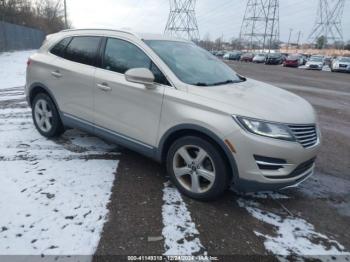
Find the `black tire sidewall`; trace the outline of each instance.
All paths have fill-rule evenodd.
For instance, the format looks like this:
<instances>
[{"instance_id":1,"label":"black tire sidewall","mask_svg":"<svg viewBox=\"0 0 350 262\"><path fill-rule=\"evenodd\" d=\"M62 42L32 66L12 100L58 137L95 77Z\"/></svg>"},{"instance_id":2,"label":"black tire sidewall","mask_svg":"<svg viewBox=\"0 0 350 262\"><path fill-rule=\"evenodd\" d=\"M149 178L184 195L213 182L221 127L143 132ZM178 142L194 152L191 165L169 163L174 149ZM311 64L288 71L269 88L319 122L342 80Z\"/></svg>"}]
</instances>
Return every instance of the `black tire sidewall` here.
<instances>
[{"instance_id":1,"label":"black tire sidewall","mask_svg":"<svg viewBox=\"0 0 350 262\"><path fill-rule=\"evenodd\" d=\"M227 189L230 181L229 176L227 164L224 160L222 154L218 148L210 142L202 138L193 136L187 136L179 139L174 142L171 146L167 154L166 165L168 173L173 184L178 188L180 192L189 197L199 200L203 201L207 201L214 200L222 195ZM192 145L200 147L206 151L214 163L216 174L215 180L213 185L207 192L203 193L194 193L188 190L182 186L176 178L173 169L173 159L176 152L179 148L186 145Z\"/></svg>"},{"instance_id":2,"label":"black tire sidewall","mask_svg":"<svg viewBox=\"0 0 350 262\"><path fill-rule=\"evenodd\" d=\"M33 101L32 106L32 116L34 124L39 133L44 136L48 138L56 137L63 133L63 128L61 120L57 109L54 103L50 97L47 94L41 93L37 95L36 95ZM38 125L36 121L35 114L35 106L38 101L39 100L45 100L49 106L51 110L53 116L52 119L52 127L50 131L46 132L42 131Z\"/></svg>"}]
</instances>

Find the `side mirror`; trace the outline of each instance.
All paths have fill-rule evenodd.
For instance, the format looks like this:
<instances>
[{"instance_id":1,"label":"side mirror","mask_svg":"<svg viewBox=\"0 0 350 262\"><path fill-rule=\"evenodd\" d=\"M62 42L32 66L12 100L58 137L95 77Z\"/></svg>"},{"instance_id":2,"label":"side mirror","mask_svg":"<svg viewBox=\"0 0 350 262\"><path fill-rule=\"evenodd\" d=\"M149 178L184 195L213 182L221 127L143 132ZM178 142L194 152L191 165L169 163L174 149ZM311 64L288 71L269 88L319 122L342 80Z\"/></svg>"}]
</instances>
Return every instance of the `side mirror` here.
<instances>
[{"instance_id":1,"label":"side mirror","mask_svg":"<svg viewBox=\"0 0 350 262\"><path fill-rule=\"evenodd\" d=\"M130 82L136 83L143 84L147 87L145 88L151 89L155 88L155 85L153 85L155 77L154 76L154 75L149 69L145 68L135 68L128 70L125 74L125 79Z\"/></svg>"}]
</instances>

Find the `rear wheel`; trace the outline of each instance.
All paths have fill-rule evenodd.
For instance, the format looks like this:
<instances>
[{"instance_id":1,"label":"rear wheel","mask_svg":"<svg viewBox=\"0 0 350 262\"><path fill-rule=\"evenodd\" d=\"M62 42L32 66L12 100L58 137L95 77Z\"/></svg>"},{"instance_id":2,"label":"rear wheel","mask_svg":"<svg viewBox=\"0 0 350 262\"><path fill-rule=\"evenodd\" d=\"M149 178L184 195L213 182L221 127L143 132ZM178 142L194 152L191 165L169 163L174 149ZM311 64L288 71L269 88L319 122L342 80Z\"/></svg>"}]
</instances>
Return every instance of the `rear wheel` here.
<instances>
[{"instance_id":1,"label":"rear wheel","mask_svg":"<svg viewBox=\"0 0 350 262\"><path fill-rule=\"evenodd\" d=\"M228 188L230 179L229 178L228 169L221 153L216 146L204 139L198 137L188 136L175 141L168 151L167 158L167 170L172 181L182 193L192 198L205 201L213 200L221 195Z\"/></svg>"},{"instance_id":2,"label":"rear wheel","mask_svg":"<svg viewBox=\"0 0 350 262\"><path fill-rule=\"evenodd\" d=\"M47 94L41 93L36 95L33 101L32 108L32 115L35 126L39 133L45 137L50 138L60 136L64 132L64 128L62 123L57 109L51 98Z\"/></svg>"}]
</instances>

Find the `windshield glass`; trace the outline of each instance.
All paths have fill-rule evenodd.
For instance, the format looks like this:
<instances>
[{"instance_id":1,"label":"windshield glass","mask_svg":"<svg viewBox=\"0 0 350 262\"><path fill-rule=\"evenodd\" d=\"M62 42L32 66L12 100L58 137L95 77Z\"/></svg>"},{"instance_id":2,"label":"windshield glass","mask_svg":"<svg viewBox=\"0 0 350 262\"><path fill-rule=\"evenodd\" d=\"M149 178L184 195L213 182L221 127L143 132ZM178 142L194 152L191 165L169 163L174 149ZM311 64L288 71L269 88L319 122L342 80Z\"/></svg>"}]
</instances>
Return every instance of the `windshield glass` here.
<instances>
[{"instance_id":1,"label":"windshield glass","mask_svg":"<svg viewBox=\"0 0 350 262\"><path fill-rule=\"evenodd\" d=\"M322 62L323 60L323 58L321 57L312 57L311 56L310 61L315 62Z\"/></svg>"},{"instance_id":2,"label":"windshield glass","mask_svg":"<svg viewBox=\"0 0 350 262\"><path fill-rule=\"evenodd\" d=\"M277 53L271 53L273 54L269 54L268 57L275 58L277 58L281 56L281 54Z\"/></svg>"},{"instance_id":3,"label":"windshield glass","mask_svg":"<svg viewBox=\"0 0 350 262\"><path fill-rule=\"evenodd\" d=\"M344 57L339 60L341 62L345 62L350 63L350 57Z\"/></svg>"},{"instance_id":4,"label":"windshield glass","mask_svg":"<svg viewBox=\"0 0 350 262\"><path fill-rule=\"evenodd\" d=\"M146 42L151 48L168 66L181 81L188 84L200 86L210 86L241 82L242 81L236 73L231 68L208 52L192 43L185 42L158 40L147 40Z\"/></svg>"},{"instance_id":5,"label":"windshield glass","mask_svg":"<svg viewBox=\"0 0 350 262\"><path fill-rule=\"evenodd\" d=\"M299 58L299 56L291 55L293 56L288 56L288 58L286 59L293 60L298 60Z\"/></svg>"}]
</instances>

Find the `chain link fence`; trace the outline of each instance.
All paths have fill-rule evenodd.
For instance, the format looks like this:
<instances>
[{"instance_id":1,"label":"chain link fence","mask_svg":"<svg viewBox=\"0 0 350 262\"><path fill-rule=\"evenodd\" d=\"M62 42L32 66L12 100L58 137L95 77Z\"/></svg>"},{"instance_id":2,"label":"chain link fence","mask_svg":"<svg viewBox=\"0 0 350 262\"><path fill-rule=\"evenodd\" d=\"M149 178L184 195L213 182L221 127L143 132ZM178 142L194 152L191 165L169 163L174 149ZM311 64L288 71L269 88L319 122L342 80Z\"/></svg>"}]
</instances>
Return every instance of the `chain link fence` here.
<instances>
[{"instance_id":1,"label":"chain link fence","mask_svg":"<svg viewBox=\"0 0 350 262\"><path fill-rule=\"evenodd\" d=\"M45 33L43 31L36 29L0 21L0 52L7 51L21 50L32 49L36 49L40 47L45 37Z\"/></svg>"}]
</instances>

